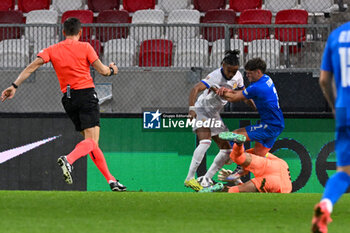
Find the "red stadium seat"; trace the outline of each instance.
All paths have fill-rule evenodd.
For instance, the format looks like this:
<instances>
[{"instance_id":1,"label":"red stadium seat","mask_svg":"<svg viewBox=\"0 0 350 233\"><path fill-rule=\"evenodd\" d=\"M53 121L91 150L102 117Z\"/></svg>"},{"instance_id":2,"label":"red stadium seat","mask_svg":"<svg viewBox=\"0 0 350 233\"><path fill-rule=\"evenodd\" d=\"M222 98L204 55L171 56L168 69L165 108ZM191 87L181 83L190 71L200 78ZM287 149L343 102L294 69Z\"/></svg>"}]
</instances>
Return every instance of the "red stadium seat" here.
<instances>
[{"instance_id":1,"label":"red stadium seat","mask_svg":"<svg viewBox=\"0 0 350 233\"><path fill-rule=\"evenodd\" d=\"M111 10L115 9L118 10L120 6L120 0L88 0L88 8L94 12L100 12L106 10Z\"/></svg>"},{"instance_id":2,"label":"red stadium seat","mask_svg":"<svg viewBox=\"0 0 350 233\"><path fill-rule=\"evenodd\" d=\"M206 12L213 9L225 9L226 5L226 0L215 0L217 1L209 0L193 0L194 9L195 9L201 12Z\"/></svg>"},{"instance_id":3,"label":"red stadium seat","mask_svg":"<svg viewBox=\"0 0 350 233\"><path fill-rule=\"evenodd\" d=\"M289 47L289 53L298 53L301 49L301 42L306 40L306 28L275 28L275 38L282 42L286 42L284 44ZM276 13L275 24L279 25L284 24L288 25L292 24L296 24L307 25L308 23L308 13L306 10L296 9L290 10L282 10ZM285 47L282 47L282 53L283 51Z\"/></svg>"},{"instance_id":4,"label":"red stadium seat","mask_svg":"<svg viewBox=\"0 0 350 233\"><path fill-rule=\"evenodd\" d=\"M296 9L293 9L289 10L283 10L279 11L276 15L275 22L275 24L302 24L307 25L308 23L308 13L306 10ZM281 41L293 41L298 42L305 41L306 37L305 36L305 28L276 28L275 31L275 38Z\"/></svg>"},{"instance_id":5,"label":"red stadium seat","mask_svg":"<svg viewBox=\"0 0 350 233\"><path fill-rule=\"evenodd\" d=\"M239 20L239 24L252 24L250 25L259 24L267 24L265 25L271 24L272 14L269 10L253 9L249 9L251 10L244 10L241 14ZM239 39L243 39L245 41L250 41L258 39L262 39L269 38L269 28L241 28L243 29L239 29Z\"/></svg>"},{"instance_id":6,"label":"red stadium seat","mask_svg":"<svg viewBox=\"0 0 350 233\"><path fill-rule=\"evenodd\" d=\"M171 66L172 56L173 43L169 40L160 39L156 39L154 40L147 40L142 42L140 47L139 62L139 66L143 67L147 66L152 67L159 66L163 67L167 66Z\"/></svg>"},{"instance_id":7,"label":"red stadium seat","mask_svg":"<svg viewBox=\"0 0 350 233\"><path fill-rule=\"evenodd\" d=\"M150 9L154 9L155 7L155 0L123 0L123 6L124 10L125 10L132 13L139 10Z\"/></svg>"},{"instance_id":8,"label":"red stadium seat","mask_svg":"<svg viewBox=\"0 0 350 233\"><path fill-rule=\"evenodd\" d=\"M0 24L22 24L24 21L23 13L18 11L0 11ZM9 39L19 39L21 36L22 31L21 28L17 27L0 27L0 40Z\"/></svg>"},{"instance_id":9,"label":"red stadium seat","mask_svg":"<svg viewBox=\"0 0 350 233\"><path fill-rule=\"evenodd\" d=\"M245 1L239 0L230 0L229 3L229 9L233 9L236 12L242 12L247 9L261 9L262 5L262 0L243 0Z\"/></svg>"},{"instance_id":10,"label":"red stadium seat","mask_svg":"<svg viewBox=\"0 0 350 233\"><path fill-rule=\"evenodd\" d=\"M127 11L121 10L107 10L100 12L96 20L96 23L111 23L120 24L129 23L129 14ZM100 41L104 42L111 39L127 38L128 36L129 31L127 27L97 27L96 30L96 36Z\"/></svg>"},{"instance_id":11,"label":"red stadium seat","mask_svg":"<svg viewBox=\"0 0 350 233\"><path fill-rule=\"evenodd\" d=\"M236 20L236 14L234 11L230 9L226 10L222 9L216 9L207 11L201 22L203 23L218 23L231 24L235 24ZM205 39L211 42L216 40L225 38L225 32L223 27L203 27L201 33ZM233 30L231 30L230 35L230 37L233 37Z\"/></svg>"},{"instance_id":12,"label":"red stadium seat","mask_svg":"<svg viewBox=\"0 0 350 233\"><path fill-rule=\"evenodd\" d=\"M29 11L36 10L41 10L46 9L48 10L50 6L50 0L18 0L18 4L19 10L20 10L24 13L31 12Z\"/></svg>"},{"instance_id":13,"label":"red stadium seat","mask_svg":"<svg viewBox=\"0 0 350 233\"><path fill-rule=\"evenodd\" d=\"M1 0L0 3L0 11L3 11L14 10L15 2L15 0Z\"/></svg>"},{"instance_id":14,"label":"red stadium seat","mask_svg":"<svg viewBox=\"0 0 350 233\"><path fill-rule=\"evenodd\" d=\"M65 20L71 17L74 17L79 19L82 24L89 24L93 23L93 12L90 10L70 10L72 11L67 11L63 13L61 21L63 24ZM88 41L91 37L91 28L87 27L83 27L81 39L80 40L84 41Z\"/></svg>"}]
</instances>

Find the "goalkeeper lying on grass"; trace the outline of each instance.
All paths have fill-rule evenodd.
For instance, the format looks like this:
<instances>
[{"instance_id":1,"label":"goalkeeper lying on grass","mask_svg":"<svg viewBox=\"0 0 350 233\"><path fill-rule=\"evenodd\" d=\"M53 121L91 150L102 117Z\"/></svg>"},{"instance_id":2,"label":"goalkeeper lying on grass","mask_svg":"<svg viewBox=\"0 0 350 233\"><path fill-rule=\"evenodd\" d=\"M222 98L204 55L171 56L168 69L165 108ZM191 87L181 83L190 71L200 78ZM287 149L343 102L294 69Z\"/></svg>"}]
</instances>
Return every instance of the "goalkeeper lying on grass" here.
<instances>
[{"instance_id":1,"label":"goalkeeper lying on grass","mask_svg":"<svg viewBox=\"0 0 350 233\"><path fill-rule=\"evenodd\" d=\"M230 157L233 162L243 167L245 171L249 171L253 173L255 177L247 182L240 185L231 187L225 186L221 183L218 183L213 186L202 189L200 192L206 192L225 191L230 193L247 192L256 192L279 193L290 193L292 190L292 186L288 164L283 160L269 153L264 157L258 156L251 153L254 150L250 150L245 151L243 144L245 141L245 136L229 132L219 133L219 138L226 140L232 140L236 142L233 147ZM219 179L230 183L235 181L238 177L229 170L222 169L219 174Z\"/></svg>"}]
</instances>

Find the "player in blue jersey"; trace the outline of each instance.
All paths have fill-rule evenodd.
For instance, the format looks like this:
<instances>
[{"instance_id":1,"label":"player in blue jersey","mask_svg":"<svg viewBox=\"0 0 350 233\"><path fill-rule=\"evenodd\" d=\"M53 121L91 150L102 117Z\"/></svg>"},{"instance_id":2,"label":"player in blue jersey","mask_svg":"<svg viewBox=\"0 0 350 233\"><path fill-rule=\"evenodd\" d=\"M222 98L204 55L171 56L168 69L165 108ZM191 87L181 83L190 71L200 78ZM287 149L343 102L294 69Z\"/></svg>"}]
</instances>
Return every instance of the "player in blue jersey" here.
<instances>
[{"instance_id":1,"label":"player in blue jersey","mask_svg":"<svg viewBox=\"0 0 350 233\"><path fill-rule=\"evenodd\" d=\"M349 106L350 98L350 23L346 23L334 30L329 37L323 55L319 82L325 96L330 106L335 114L336 124L336 141L335 148L337 159L337 172L327 181L322 199L314 208L314 215L312 221L312 232L328 232L327 225L332 221L330 215L334 205L342 195L350 187L350 104ZM333 75L334 77L336 91L333 87Z\"/></svg>"},{"instance_id":2,"label":"player in blue jersey","mask_svg":"<svg viewBox=\"0 0 350 233\"><path fill-rule=\"evenodd\" d=\"M249 99L253 100L260 115L261 120L260 124L252 125L234 130L227 140L234 140L238 133L247 137L247 141L253 141L255 142L253 154L264 156L269 152L278 136L280 135L284 128L284 117L279 105L279 100L277 91L271 78L265 74L266 68L266 62L260 58L253 58L246 63L245 67L246 75L251 83L245 90L239 91L233 91L225 88L221 88L216 91L219 96L223 96L227 101L234 102L243 101ZM237 174L237 178L244 174L240 166L234 173Z\"/></svg>"},{"instance_id":3,"label":"player in blue jersey","mask_svg":"<svg viewBox=\"0 0 350 233\"><path fill-rule=\"evenodd\" d=\"M279 105L279 101L277 91L271 78L265 74L266 68L266 63L260 58L253 58L246 63L245 67L246 75L251 83L245 90L238 91L234 91L224 88L217 89L217 94L224 97L226 99L231 102L236 102L249 99L253 100L260 115L261 119L260 124L252 125L234 130L232 135L234 138L234 134L240 134L245 135L248 141L255 141L254 154L262 156L265 156L267 152L271 149L277 137L284 130L284 117Z\"/></svg>"}]
</instances>

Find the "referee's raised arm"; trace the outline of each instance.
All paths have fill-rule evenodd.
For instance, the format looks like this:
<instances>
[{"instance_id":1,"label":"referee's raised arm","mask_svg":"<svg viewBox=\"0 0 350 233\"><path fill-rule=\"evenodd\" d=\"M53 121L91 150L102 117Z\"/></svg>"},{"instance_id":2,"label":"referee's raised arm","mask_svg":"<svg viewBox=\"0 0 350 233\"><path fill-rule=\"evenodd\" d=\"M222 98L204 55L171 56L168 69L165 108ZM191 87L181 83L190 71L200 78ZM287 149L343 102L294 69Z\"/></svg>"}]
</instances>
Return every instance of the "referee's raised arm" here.
<instances>
[{"instance_id":1,"label":"referee's raised arm","mask_svg":"<svg viewBox=\"0 0 350 233\"><path fill-rule=\"evenodd\" d=\"M16 90L21 84L24 81L34 72L42 65L44 64L44 63L43 59L38 57L23 70L18 77L11 85L11 86L7 88L2 92L1 97L1 101L3 102L7 99L12 99L14 96L16 92Z\"/></svg>"}]
</instances>

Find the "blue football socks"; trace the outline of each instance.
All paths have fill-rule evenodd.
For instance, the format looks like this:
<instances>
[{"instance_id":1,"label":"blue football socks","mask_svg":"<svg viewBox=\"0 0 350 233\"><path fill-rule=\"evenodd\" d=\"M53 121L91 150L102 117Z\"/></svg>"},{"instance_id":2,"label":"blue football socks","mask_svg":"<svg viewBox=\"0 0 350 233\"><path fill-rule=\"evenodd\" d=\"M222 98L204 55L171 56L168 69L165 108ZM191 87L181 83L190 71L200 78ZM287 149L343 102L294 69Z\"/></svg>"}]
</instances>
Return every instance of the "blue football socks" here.
<instances>
[{"instance_id":1,"label":"blue football socks","mask_svg":"<svg viewBox=\"0 0 350 233\"><path fill-rule=\"evenodd\" d=\"M322 199L328 199L332 202L333 206L338 200L347 190L350 185L350 176L345 172L338 172L335 174L327 181Z\"/></svg>"}]
</instances>

